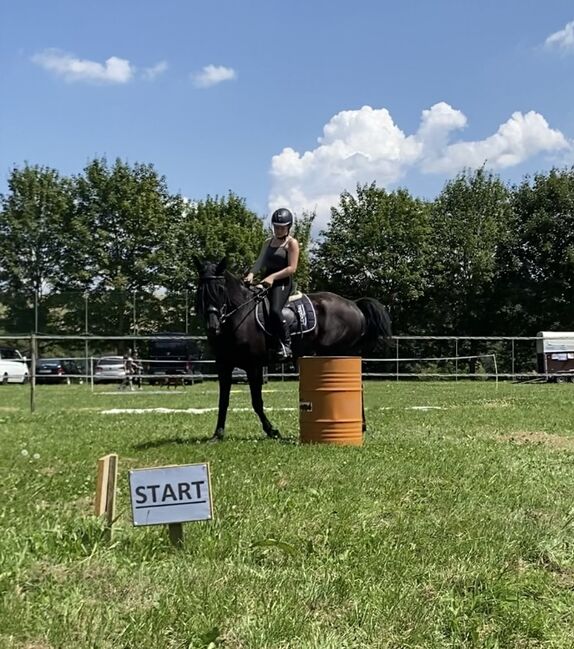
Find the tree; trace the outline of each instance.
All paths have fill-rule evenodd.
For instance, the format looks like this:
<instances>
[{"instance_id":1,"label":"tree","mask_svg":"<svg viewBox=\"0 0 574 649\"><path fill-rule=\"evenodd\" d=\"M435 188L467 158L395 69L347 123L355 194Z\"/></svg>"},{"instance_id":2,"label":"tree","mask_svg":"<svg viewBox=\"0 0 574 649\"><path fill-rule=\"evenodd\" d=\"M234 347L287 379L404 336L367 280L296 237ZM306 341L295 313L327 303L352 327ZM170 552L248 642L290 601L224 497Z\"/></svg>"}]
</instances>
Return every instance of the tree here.
<instances>
[{"instance_id":1,"label":"tree","mask_svg":"<svg viewBox=\"0 0 574 649\"><path fill-rule=\"evenodd\" d=\"M306 291L310 290L311 278L311 262L310 257L311 235L311 231L314 220L316 216L315 212L308 213L304 212L301 217L296 219L293 229L293 235L299 243L300 252L299 257L298 268L295 277L297 288L302 291Z\"/></svg>"},{"instance_id":2,"label":"tree","mask_svg":"<svg viewBox=\"0 0 574 649\"><path fill-rule=\"evenodd\" d=\"M197 272L193 260L194 256L206 259L217 260L227 256L230 267L240 274L252 265L259 251L265 235L263 224L256 214L247 208L244 200L230 191L226 197L208 197L202 200L194 201L185 200L180 197L172 198L177 204L171 224L169 243L162 251L160 276L163 285L167 290L163 303L172 314L181 313L182 296L188 306L193 305ZM202 324L193 318L190 327L197 332L203 332Z\"/></svg>"},{"instance_id":3,"label":"tree","mask_svg":"<svg viewBox=\"0 0 574 649\"><path fill-rule=\"evenodd\" d=\"M415 305L424 293L428 282L427 263L430 230L428 205L423 201L413 198L405 188L390 192L373 184L357 187L356 197L347 192L341 194L339 206L331 209L331 220L315 252L313 264L313 280L319 288L332 291L348 297L372 296L390 306L395 329L410 333L416 321Z\"/></svg>"},{"instance_id":4,"label":"tree","mask_svg":"<svg viewBox=\"0 0 574 649\"><path fill-rule=\"evenodd\" d=\"M508 278L508 283L516 300L520 305L515 322L517 330L521 335L535 335L538 330L574 330L574 168L566 170L553 169L547 174L538 174L532 179L526 178L514 193L514 208L516 215L517 237L512 252L515 262L513 271Z\"/></svg>"},{"instance_id":5,"label":"tree","mask_svg":"<svg viewBox=\"0 0 574 649\"><path fill-rule=\"evenodd\" d=\"M56 170L46 167L24 165L23 169L13 168L9 178L7 195L1 197L0 232L0 247L2 251L0 273L0 286L9 301L7 318L13 331L45 330L47 314L41 298L63 279L64 250L69 244L67 225L72 211L72 193L69 179L62 178ZM33 315L35 311L38 317L36 322Z\"/></svg>"},{"instance_id":6,"label":"tree","mask_svg":"<svg viewBox=\"0 0 574 649\"><path fill-rule=\"evenodd\" d=\"M174 202L167 189L165 178L160 176L152 165L135 163L132 167L118 159L110 168L105 159L96 159L85 168L83 173L74 179L74 220L69 226L74 238L73 244L66 252L66 284L60 288L90 293L90 311L98 323L98 332L126 333L136 326L143 326L153 320L153 314L145 312L153 309L155 292L160 289L162 250L169 245L170 221L173 217ZM137 304L138 296L141 307L138 314Z\"/></svg>"},{"instance_id":7,"label":"tree","mask_svg":"<svg viewBox=\"0 0 574 649\"><path fill-rule=\"evenodd\" d=\"M430 270L432 275L429 285L430 316L435 331L460 335L484 335L493 331L498 316L497 303L497 280L505 261L503 253L512 235L512 211L510 190L499 178L483 169L472 172L466 171L447 183L433 204L432 215L432 250Z\"/></svg>"},{"instance_id":8,"label":"tree","mask_svg":"<svg viewBox=\"0 0 574 649\"><path fill-rule=\"evenodd\" d=\"M170 252L175 264L175 269L170 278L166 278L166 285L173 289L177 286L195 286L196 270L193 261L193 255L212 260L218 260L226 256L230 267L240 274L251 266L259 253L265 234L263 223L256 214L246 207L245 200L231 192L225 197L210 197L194 202L187 202L182 212L178 225L178 231L174 249Z\"/></svg>"}]
</instances>

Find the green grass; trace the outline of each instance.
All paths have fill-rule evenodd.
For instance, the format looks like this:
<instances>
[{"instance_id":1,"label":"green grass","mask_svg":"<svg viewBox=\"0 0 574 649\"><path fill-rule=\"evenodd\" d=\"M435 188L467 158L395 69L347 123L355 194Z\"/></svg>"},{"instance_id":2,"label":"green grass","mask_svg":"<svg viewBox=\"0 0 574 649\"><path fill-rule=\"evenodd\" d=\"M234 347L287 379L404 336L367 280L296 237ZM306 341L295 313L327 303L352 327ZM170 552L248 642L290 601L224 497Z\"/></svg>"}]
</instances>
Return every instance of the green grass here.
<instances>
[{"instance_id":1,"label":"green grass","mask_svg":"<svg viewBox=\"0 0 574 649\"><path fill-rule=\"evenodd\" d=\"M29 387L0 387L0 648L208 648L285 649L527 647L574 647L574 386L477 383L367 383L365 388L369 432L363 448L298 445L297 383L268 383L267 405L294 408L269 413L291 443L266 441L252 412L230 412L227 441L213 446L201 442L213 432L216 414L101 414L102 409L150 407L182 408L216 406L216 386L211 383L159 394L117 393L105 386L93 394L84 386L38 386L36 413L29 413ZM164 527L132 528L126 472L129 468L210 461L215 514L213 522L184 525L184 549L172 549ZM97 458L109 452L119 453L119 516L112 541L107 542L102 522L92 516ZM249 406L248 389L239 386L232 395L232 408ZM416 410L412 406L436 406L442 409Z\"/></svg>"}]
</instances>

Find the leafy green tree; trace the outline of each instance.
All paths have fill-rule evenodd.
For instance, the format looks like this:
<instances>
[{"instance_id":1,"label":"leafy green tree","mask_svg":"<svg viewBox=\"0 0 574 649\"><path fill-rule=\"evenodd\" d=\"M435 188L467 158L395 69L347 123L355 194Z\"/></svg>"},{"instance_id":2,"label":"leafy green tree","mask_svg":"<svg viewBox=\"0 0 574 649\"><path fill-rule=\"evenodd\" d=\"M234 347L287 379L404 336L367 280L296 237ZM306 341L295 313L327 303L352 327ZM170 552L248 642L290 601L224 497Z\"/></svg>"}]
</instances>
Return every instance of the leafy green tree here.
<instances>
[{"instance_id":1,"label":"leafy green tree","mask_svg":"<svg viewBox=\"0 0 574 649\"><path fill-rule=\"evenodd\" d=\"M513 220L510 190L497 176L482 169L471 172L465 171L447 183L433 204L432 217L431 277L427 297L429 301L429 318L435 331L460 335L486 335L494 330L499 313L497 295L498 279L506 261L504 254L512 237Z\"/></svg>"},{"instance_id":2,"label":"leafy green tree","mask_svg":"<svg viewBox=\"0 0 574 649\"><path fill-rule=\"evenodd\" d=\"M170 234L167 245L162 249L160 278L166 290L163 302L174 320L177 313L182 313L182 298L188 310L193 306L196 286L196 270L193 260L194 256L211 260L218 260L227 256L230 268L238 274L244 273L253 263L260 249L265 233L263 224L256 214L247 208L245 200L230 192L226 197L208 197L202 200L192 201L186 200L181 197L172 197L175 207L173 217L170 221ZM188 330L198 333L203 333L203 324L192 317L188 321Z\"/></svg>"},{"instance_id":3,"label":"leafy green tree","mask_svg":"<svg viewBox=\"0 0 574 649\"><path fill-rule=\"evenodd\" d=\"M304 212L295 222L292 233L299 243L300 251L298 266L295 278L297 288L302 291L309 291L311 284L311 262L310 258L311 236L312 226L317 214L313 212L308 213Z\"/></svg>"},{"instance_id":4,"label":"leafy green tree","mask_svg":"<svg viewBox=\"0 0 574 649\"><path fill-rule=\"evenodd\" d=\"M72 194L69 179L63 178L56 170L46 167L26 165L12 170L8 182L8 193L1 197L0 228L0 285L7 308L6 317L9 329L15 331L46 330L47 314L44 298L63 278L64 250L69 243L67 227L72 209ZM35 311L38 315L37 322L34 316Z\"/></svg>"},{"instance_id":5,"label":"leafy green tree","mask_svg":"<svg viewBox=\"0 0 574 649\"><path fill-rule=\"evenodd\" d=\"M563 170L552 169L548 174L538 174L532 179L526 178L514 191L514 203L517 236L511 252L514 264L507 278L513 303L520 306L513 310L515 328L519 335L535 335L538 330L574 330L574 168Z\"/></svg>"},{"instance_id":6,"label":"leafy green tree","mask_svg":"<svg viewBox=\"0 0 574 649\"><path fill-rule=\"evenodd\" d=\"M153 319L152 314L140 309L138 316L137 300L149 309L154 302L153 294L160 289L160 260L170 232L170 219L173 215L174 202L167 189L165 178L160 176L152 165L135 163L132 167L119 159L110 167L105 159L95 159L74 180L74 194L75 212L70 228L74 238L73 244L66 252L66 290L74 289L90 293L90 312L99 332L127 332L134 329L134 315L138 327L147 328L146 323Z\"/></svg>"},{"instance_id":7,"label":"leafy green tree","mask_svg":"<svg viewBox=\"0 0 574 649\"><path fill-rule=\"evenodd\" d=\"M412 197L407 190L401 189L391 192L373 185L357 186L356 197L346 191L341 195L339 205L331 210L331 219L314 254L313 265L313 281L316 286L352 298L370 296L378 299L391 308L395 331L412 332L416 323L416 311L413 307L424 294L428 283L427 260L429 252L430 222L428 206L425 202Z\"/></svg>"},{"instance_id":8,"label":"leafy green tree","mask_svg":"<svg viewBox=\"0 0 574 649\"><path fill-rule=\"evenodd\" d=\"M252 265L258 254L266 233L263 224L256 214L246 207L245 200L230 192L226 197L209 197L205 199L186 203L181 213L177 228L177 236L172 242L173 248L168 252L174 265L172 274L165 278L165 285L174 288L187 285L194 288L196 272L193 260L194 255L204 259L217 260L227 256L230 267L240 274Z\"/></svg>"}]
</instances>

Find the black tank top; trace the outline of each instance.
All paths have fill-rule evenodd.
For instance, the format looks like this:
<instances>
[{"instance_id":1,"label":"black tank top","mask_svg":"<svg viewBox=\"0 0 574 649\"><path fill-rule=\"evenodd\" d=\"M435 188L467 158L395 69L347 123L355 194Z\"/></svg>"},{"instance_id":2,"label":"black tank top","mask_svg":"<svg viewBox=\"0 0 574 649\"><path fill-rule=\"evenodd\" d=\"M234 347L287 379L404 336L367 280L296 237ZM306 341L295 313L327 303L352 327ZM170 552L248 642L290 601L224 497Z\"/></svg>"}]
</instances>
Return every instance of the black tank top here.
<instances>
[{"instance_id":1,"label":"black tank top","mask_svg":"<svg viewBox=\"0 0 574 649\"><path fill-rule=\"evenodd\" d=\"M286 246L273 247L270 242L267 248L264 259L263 264L262 264L267 274L271 274L284 269L289 265L288 260L288 252Z\"/></svg>"}]
</instances>

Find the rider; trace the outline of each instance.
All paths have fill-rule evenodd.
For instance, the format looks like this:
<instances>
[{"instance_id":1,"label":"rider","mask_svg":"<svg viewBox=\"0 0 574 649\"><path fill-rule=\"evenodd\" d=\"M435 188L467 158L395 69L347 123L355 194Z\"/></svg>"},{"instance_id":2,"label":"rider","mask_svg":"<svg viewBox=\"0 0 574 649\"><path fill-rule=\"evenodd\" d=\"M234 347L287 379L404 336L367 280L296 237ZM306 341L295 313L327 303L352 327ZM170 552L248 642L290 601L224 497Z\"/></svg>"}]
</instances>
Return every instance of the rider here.
<instances>
[{"instance_id":1,"label":"rider","mask_svg":"<svg viewBox=\"0 0 574 649\"><path fill-rule=\"evenodd\" d=\"M274 236L266 240L262 246L260 254L251 271L245 276L244 280L247 284L251 284L255 273L263 270L265 277L261 284L265 287L270 287L269 301L270 305L270 323L274 334L278 336L281 346L278 353L280 360L288 359L292 356L289 328L282 315L282 310L288 299L293 287L293 275L297 269L299 254L299 243L289 232L293 222L293 216L290 210L281 207L273 213L271 220Z\"/></svg>"}]
</instances>

